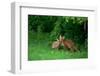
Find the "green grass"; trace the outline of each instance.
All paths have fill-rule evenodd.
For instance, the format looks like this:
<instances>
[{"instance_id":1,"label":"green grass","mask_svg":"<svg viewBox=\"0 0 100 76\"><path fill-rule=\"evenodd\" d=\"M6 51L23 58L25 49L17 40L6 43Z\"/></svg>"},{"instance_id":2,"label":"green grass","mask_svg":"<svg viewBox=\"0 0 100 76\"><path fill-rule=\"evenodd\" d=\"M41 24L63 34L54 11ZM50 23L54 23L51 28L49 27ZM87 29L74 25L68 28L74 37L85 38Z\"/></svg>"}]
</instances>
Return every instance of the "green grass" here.
<instances>
[{"instance_id":1,"label":"green grass","mask_svg":"<svg viewBox=\"0 0 100 76\"><path fill-rule=\"evenodd\" d=\"M28 40L29 38L28 42L29 40L28 45L28 59L29 61L36 60L48 60L63 59L75 59L79 58L77 59L82 58L88 58L88 54L87 49L86 49L83 47L80 48L80 53L79 51L75 52L70 52L70 51L66 49L62 49L58 50L56 49L52 49L50 44L49 43L48 38L47 40L48 36L47 38L45 33L45 35L40 35L38 39L37 37L39 36L36 36L35 32L34 34L30 32L29 31L29 35Z\"/></svg>"}]
</instances>

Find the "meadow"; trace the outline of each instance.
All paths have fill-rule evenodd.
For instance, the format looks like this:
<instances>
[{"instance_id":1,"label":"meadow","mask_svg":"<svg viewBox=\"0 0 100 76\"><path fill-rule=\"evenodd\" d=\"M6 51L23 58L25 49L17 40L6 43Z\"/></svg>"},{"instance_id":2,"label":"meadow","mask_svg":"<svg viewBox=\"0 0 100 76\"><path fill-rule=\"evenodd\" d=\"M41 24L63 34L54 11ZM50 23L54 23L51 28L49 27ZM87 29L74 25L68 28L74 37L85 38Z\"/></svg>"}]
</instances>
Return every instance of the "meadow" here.
<instances>
[{"instance_id":1,"label":"meadow","mask_svg":"<svg viewBox=\"0 0 100 76\"><path fill-rule=\"evenodd\" d=\"M60 50L51 48L52 45L51 44L48 38L50 36L48 34L44 34L40 35L39 40L36 35L38 34L31 32L29 32L29 36L28 49L28 59L29 61L36 60L49 60L64 59L77 59L88 58L88 52L86 48L83 47L85 46L80 47L80 51L72 52L69 50L65 48L59 49Z\"/></svg>"}]
</instances>

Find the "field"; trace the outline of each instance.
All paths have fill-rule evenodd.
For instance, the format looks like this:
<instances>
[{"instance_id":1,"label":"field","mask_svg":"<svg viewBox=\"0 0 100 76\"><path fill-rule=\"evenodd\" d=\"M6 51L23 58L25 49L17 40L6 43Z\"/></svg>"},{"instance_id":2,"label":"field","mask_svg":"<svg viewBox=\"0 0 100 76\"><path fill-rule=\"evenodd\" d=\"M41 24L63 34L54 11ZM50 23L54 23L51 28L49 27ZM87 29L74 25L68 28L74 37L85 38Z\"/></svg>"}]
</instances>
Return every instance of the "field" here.
<instances>
[{"instance_id":1,"label":"field","mask_svg":"<svg viewBox=\"0 0 100 76\"><path fill-rule=\"evenodd\" d=\"M28 59L29 61L36 60L48 60L63 59L75 59L79 58L77 59L83 58L87 58L88 56L88 54L87 49L82 46L80 47L80 51L75 52L71 52L71 51L64 48L57 50L59 49L53 49L51 48L51 44L48 37L49 37L49 34L42 34L38 36L37 35L39 34L35 33L34 33L30 31L28 34L29 34L28 41Z\"/></svg>"}]
</instances>

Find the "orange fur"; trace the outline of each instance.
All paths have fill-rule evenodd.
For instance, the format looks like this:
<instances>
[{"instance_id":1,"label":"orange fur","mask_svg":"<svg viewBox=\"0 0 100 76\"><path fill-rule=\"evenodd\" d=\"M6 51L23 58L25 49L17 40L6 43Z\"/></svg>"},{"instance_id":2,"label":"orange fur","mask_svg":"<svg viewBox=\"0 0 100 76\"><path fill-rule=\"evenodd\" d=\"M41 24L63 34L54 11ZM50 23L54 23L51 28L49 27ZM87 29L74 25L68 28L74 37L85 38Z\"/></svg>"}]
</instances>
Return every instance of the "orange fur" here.
<instances>
[{"instance_id":1,"label":"orange fur","mask_svg":"<svg viewBox=\"0 0 100 76\"><path fill-rule=\"evenodd\" d=\"M63 45L65 46L63 47L70 49L72 51L77 51L78 50L73 41L68 39L64 39L64 37L60 37L60 41L61 40Z\"/></svg>"}]
</instances>

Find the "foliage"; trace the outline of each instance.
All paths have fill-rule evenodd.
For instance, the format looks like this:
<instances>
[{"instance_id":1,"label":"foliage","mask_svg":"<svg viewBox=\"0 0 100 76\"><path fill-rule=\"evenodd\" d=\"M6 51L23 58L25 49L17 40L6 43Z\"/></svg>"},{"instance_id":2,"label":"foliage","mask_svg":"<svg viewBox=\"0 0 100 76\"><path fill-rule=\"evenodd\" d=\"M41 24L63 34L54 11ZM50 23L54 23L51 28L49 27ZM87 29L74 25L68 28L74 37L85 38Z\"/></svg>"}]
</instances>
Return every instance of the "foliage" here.
<instances>
[{"instance_id":1,"label":"foliage","mask_svg":"<svg viewBox=\"0 0 100 76\"><path fill-rule=\"evenodd\" d=\"M83 44L87 38L87 26L88 20L87 22L87 17L81 17L65 16L39 16L29 15L28 18L29 22L28 23L29 27L29 31L38 32L49 33L50 35L50 40L52 41L58 38L59 36L60 35L66 36L65 37L73 40L78 43Z\"/></svg>"}]
</instances>

